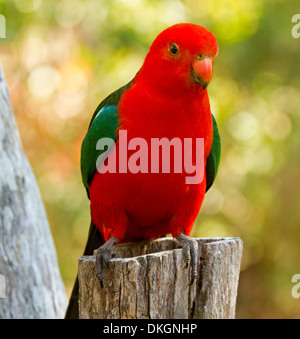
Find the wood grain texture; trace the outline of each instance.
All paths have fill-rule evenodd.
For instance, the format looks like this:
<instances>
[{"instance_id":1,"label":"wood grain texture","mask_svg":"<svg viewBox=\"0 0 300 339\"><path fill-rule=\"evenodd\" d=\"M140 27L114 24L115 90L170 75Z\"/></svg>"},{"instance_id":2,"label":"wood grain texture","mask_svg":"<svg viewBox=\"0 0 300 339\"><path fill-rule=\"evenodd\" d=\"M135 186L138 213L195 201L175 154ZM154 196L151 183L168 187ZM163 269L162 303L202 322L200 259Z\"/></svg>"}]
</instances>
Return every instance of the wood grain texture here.
<instances>
[{"instance_id":1,"label":"wood grain texture","mask_svg":"<svg viewBox=\"0 0 300 339\"><path fill-rule=\"evenodd\" d=\"M122 244L115 246L117 257L111 260L109 267L103 270L103 278L104 286L102 290L96 277L95 256L85 256L79 258L79 306L80 318L129 319L173 319L234 318L241 259L242 253L242 241L238 238L198 238L198 275L194 284L190 286L190 267L185 268L182 249L176 249L173 238L161 238L154 241Z\"/></svg>"},{"instance_id":2,"label":"wood grain texture","mask_svg":"<svg viewBox=\"0 0 300 339\"><path fill-rule=\"evenodd\" d=\"M11 106L8 92L2 71L0 70L0 273L5 280L5 298L0 299L0 319L17 318L62 318L66 307L66 297L58 266L56 254L48 222L36 180L22 147Z\"/></svg>"}]
</instances>

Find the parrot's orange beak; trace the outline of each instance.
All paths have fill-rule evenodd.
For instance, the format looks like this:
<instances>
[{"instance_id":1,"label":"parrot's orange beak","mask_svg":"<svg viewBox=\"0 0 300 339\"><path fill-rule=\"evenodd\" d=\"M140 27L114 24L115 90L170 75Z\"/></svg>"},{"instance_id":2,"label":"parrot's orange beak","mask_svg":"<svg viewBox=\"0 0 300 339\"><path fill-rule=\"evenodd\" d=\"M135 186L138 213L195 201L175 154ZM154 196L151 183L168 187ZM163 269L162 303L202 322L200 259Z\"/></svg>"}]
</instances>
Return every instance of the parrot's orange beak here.
<instances>
[{"instance_id":1,"label":"parrot's orange beak","mask_svg":"<svg viewBox=\"0 0 300 339\"><path fill-rule=\"evenodd\" d=\"M213 71L212 57L201 55L196 56L198 57L193 61L192 66L192 74L195 82L201 84L203 89L203 91L207 87L211 80L212 79Z\"/></svg>"}]
</instances>

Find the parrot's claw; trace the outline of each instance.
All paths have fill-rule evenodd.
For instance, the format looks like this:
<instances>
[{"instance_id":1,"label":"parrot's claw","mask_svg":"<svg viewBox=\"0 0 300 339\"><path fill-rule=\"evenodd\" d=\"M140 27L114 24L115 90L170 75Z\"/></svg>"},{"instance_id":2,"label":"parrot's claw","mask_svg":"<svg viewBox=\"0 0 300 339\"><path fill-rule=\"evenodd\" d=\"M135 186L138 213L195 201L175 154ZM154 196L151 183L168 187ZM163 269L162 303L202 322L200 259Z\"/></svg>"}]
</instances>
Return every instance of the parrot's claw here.
<instances>
[{"instance_id":1,"label":"parrot's claw","mask_svg":"<svg viewBox=\"0 0 300 339\"><path fill-rule=\"evenodd\" d=\"M185 259L186 264L186 268L188 267L189 263L191 263L192 269L190 285L192 285L197 275L197 262L198 244L196 240L188 236L187 236L181 232L177 238L178 244L177 246L183 248L184 259Z\"/></svg>"},{"instance_id":2,"label":"parrot's claw","mask_svg":"<svg viewBox=\"0 0 300 339\"><path fill-rule=\"evenodd\" d=\"M109 267L109 262L112 257L114 253L113 246L116 242L118 240L114 237L112 237L103 244L98 250L96 256L97 277L100 283L101 288L103 288L103 275L102 273L103 265L104 263L107 268Z\"/></svg>"}]
</instances>

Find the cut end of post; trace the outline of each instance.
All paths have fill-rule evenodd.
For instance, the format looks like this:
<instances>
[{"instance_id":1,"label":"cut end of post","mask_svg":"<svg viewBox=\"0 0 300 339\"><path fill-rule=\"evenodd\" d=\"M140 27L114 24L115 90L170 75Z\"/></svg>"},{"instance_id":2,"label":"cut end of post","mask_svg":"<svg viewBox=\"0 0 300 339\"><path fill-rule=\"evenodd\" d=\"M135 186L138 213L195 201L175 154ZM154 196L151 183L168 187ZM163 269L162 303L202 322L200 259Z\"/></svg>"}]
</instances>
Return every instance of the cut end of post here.
<instances>
[{"instance_id":1,"label":"cut end of post","mask_svg":"<svg viewBox=\"0 0 300 339\"><path fill-rule=\"evenodd\" d=\"M197 263L197 271L191 274L191 265L186 266L182 249L175 248L174 238L160 238L154 241L120 244L114 247L118 257L111 260L108 268L103 268L103 282L104 288L101 288L96 275L95 264L95 256L85 256L79 258L79 310L80 318L124 319L193 319L216 318L226 319L235 317L235 310L243 243L240 238L195 238L198 244ZM191 285L190 276L194 276L195 282Z\"/></svg>"}]
</instances>

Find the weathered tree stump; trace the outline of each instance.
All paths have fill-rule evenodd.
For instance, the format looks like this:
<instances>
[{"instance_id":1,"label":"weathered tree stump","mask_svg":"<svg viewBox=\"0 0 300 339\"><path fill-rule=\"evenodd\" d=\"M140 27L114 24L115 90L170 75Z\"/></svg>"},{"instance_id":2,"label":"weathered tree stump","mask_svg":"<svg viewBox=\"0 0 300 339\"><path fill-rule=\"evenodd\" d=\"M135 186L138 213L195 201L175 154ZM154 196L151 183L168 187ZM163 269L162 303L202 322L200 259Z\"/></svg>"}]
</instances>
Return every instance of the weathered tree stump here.
<instances>
[{"instance_id":1,"label":"weathered tree stump","mask_svg":"<svg viewBox=\"0 0 300 339\"><path fill-rule=\"evenodd\" d=\"M22 147L10 102L9 95L1 68L0 71L0 293L0 319L21 318L63 318L67 302L63 283L60 274L54 245L45 211L36 180Z\"/></svg>"},{"instance_id":2,"label":"weathered tree stump","mask_svg":"<svg viewBox=\"0 0 300 339\"><path fill-rule=\"evenodd\" d=\"M173 238L161 238L154 241L122 244L115 246L118 258L112 259L109 265L103 272L103 280L104 286L102 290L96 277L95 256L84 256L79 258L79 312L80 318L125 319L175 319L234 318L241 259L242 255L242 241L238 238L198 238L198 273L197 278L193 285L189 285L191 273L190 267L185 268L182 249L175 249L175 244Z\"/></svg>"}]
</instances>

